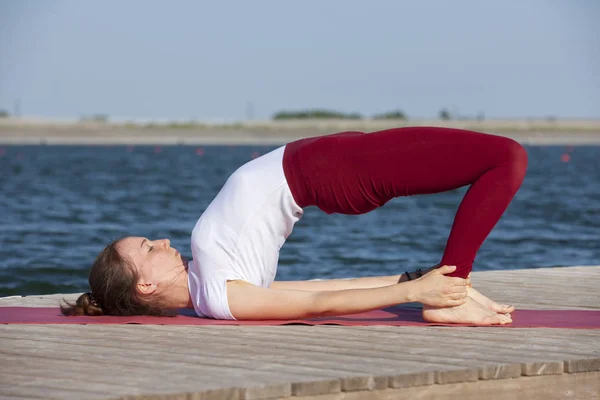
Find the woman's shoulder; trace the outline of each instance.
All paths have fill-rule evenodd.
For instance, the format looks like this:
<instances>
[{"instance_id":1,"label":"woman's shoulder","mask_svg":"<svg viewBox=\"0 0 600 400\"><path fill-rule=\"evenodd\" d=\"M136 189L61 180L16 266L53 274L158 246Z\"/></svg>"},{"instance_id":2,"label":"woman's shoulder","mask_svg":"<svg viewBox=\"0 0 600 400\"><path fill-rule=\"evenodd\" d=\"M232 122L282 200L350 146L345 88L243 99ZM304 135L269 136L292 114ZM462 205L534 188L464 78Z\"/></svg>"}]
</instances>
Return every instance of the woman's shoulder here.
<instances>
[{"instance_id":1,"label":"woman's shoulder","mask_svg":"<svg viewBox=\"0 0 600 400\"><path fill-rule=\"evenodd\" d=\"M193 260L188 271L189 275L189 289L194 309L199 316L221 319L234 319L229 309L227 299L227 282L233 280L239 279L234 271L228 270L218 266L218 263L213 264L209 258L201 260Z\"/></svg>"}]
</instances>

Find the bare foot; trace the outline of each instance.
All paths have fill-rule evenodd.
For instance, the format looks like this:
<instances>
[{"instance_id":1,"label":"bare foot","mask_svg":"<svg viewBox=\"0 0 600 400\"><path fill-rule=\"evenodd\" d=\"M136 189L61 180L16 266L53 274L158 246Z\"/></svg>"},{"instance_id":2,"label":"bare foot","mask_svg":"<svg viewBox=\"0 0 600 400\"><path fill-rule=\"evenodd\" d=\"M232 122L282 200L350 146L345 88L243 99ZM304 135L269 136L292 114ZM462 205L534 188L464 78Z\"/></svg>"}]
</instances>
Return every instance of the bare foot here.
<instances>
[{"instance_id":1,"label":"bare foot","mask_svg":"<svg viewBox=\"0 0 600 400\"><path fill-rule=\"evenodd\" d=\"M510 305L499 304L483 295L472 287L467 287L467 295L476 301L490 310L502 314L508 314L512 313L515 309L515 307Z\"/></svg>"},{"instance_id":2,"label":"bare foot","mask_svg":"<svg viewBox=\"0 0 600 400\"><path fill-rule=\"evenodd\" d=\"M425 305L423 307L423 318L429 322L452 323L466 323L480 325L494 325L512 323L511 315L499 314L490 310L481 304L467 296L467 302L459 306L446 308L437 308Z\"/></svg>"}]
</instances>

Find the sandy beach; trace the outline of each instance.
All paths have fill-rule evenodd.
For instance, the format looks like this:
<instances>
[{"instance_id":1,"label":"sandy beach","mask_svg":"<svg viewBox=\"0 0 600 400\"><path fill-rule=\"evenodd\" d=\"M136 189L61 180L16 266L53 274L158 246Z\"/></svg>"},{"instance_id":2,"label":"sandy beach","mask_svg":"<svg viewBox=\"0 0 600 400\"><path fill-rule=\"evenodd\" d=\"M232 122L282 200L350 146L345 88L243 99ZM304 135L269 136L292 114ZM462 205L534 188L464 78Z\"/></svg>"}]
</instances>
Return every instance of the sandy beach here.
<instances>
[{"instance_id":1,"label":"sandy beach","mask_svg":"<svg viewBox=\"0 0 600 400\"><path fill-rule=\"evenodd\" d=\"M472 130L510 137L524 144L571 145L600 144L600 120L487 120L483 121L399 120L300 120L278 121L250 121L222 124L211 124L199 122L131 123L101 122L55 121L28 119L5 118L0 120L0 145L141 145L187 145L250 144L273 145L281 144L301 138L343 131L358 131L369 132L401 126L441 126Z\"/></svg>"}]
</instances>

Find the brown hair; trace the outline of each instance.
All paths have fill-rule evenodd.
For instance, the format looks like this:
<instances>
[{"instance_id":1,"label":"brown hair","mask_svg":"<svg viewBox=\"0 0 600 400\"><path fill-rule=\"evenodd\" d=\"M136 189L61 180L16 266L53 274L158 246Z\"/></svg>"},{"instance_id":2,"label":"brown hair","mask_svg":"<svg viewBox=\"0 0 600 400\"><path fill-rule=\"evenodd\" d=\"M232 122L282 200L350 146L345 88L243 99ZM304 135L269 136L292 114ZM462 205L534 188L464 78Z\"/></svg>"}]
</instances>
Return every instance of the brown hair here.
<instances>
[{"instance_id":1,"label":"brown hair","mask_svg":"<svg viewBox=\"0 0 600 400\"><path fill-rule=\"evenodd\" d=\"M91 291L83 294L73 303L63 300L65 304L60 305L62 314L67 316L78 315L86 315L90 316L101 315L116 315L120 316L143 315L153 315L157 316L172 315L165 308L160 300L151 300L142 296L137 290L137 285L139 278L137 271L119 252L116 246L121 239L109 243L97 257L92 266L88 278Z\"/></svg>"}]
</instances>

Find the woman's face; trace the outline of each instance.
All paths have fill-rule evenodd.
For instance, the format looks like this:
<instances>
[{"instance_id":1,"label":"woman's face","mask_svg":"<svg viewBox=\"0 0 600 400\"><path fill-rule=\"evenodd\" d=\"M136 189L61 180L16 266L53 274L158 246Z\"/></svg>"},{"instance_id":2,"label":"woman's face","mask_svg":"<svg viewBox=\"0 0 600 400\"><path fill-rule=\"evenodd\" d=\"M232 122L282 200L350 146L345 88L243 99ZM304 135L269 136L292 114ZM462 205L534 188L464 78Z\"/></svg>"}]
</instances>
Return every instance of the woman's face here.
<instances>
[{"instance_id":1,"label":"woman's face","mask_svg":"<svg viewBox=\"0 0 600 400\"><path fill-rule=\"evenodd\" d=\"M181 266L186 266L186 262L177 250L171 247L169 239L152 240L142 237L127 237L118 242L116 246L120 254L131 263L137 271L140 278L138 285L138 290L144 294L150 294L157 290L157 287L165 283L171 282L181 270Z\"/></svg>"}]
</instances>

